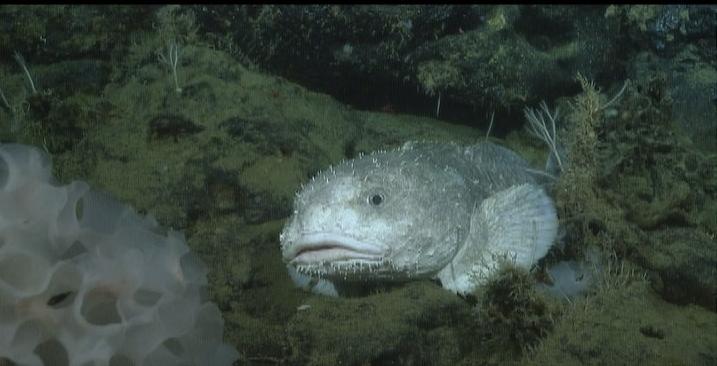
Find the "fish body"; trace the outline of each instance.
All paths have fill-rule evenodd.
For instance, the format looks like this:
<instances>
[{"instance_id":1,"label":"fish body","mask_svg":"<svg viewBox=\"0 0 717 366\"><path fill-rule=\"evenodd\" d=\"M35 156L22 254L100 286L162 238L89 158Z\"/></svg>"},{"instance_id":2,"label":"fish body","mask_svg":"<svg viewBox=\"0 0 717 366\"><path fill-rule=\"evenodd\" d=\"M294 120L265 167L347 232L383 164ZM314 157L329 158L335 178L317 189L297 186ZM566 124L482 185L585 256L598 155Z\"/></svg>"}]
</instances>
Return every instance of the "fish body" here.
<instances>
[{"instance_id":1,"label":"fish body","mask_svg":"<svg viewBox=\"0 0 717 366\"><path fill-rule=\"evenodd\" d=\"M446 289L463 294L471 292L494 272L501 258L506 258L523 267L529 267L546 254L557 234L557 217L553 203L541 187L535 173L522 158L508 149L488 142L470 146L441 143L408 143L396 150L376 152L343 162L320 173L296 194L293 213L280 235L282 255L292 277L298 285L320 293L336 294L335 284L362 281L398 281L419 278L437 278Z\"/></svg>"}]
</instances>

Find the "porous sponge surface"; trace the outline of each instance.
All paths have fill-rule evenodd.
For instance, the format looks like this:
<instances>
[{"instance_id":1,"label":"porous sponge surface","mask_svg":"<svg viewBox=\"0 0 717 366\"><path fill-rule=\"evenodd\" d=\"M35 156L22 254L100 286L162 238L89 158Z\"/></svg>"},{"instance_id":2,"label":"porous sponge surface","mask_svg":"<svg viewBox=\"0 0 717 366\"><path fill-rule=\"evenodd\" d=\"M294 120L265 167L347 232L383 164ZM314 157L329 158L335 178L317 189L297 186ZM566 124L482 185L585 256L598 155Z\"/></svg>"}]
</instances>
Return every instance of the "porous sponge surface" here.
<instances>
[{"instance_id":1,"label":"porous sponge surface","mask_svg":"<svg viewBox=\"0 0 717 366\"><path fill-rule=\"evenodd\" d=\"M150 217L138 215L128 206L118 202L107 195L90 189L86 183L77 181L64 186L53 184L50 161L42 151L25 145L0 144L0 364L52 366L231 365L238 357L236 350L222 342L223 321L216 305L204 299L207 269L198 257L190 251L181 233L170 230L166 232Z\"/></svg>"}]
</instances>

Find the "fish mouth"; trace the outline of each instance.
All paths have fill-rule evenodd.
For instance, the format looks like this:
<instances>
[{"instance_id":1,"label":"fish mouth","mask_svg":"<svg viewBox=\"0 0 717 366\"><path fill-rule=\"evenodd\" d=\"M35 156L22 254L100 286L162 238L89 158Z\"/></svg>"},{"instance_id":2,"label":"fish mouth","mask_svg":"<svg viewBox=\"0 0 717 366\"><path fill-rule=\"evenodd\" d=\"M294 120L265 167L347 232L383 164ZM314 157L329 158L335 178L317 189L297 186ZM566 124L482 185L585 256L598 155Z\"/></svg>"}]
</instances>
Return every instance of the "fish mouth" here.
<instances>
[{"instance_id":1,"label":"fish mouth","mask_svg":"<svg viewBox=\"0 0 717 366\"><path fill-rule=\"evenodd\" d=\"M385 255L385 251L382 247L369 243L364 242L344 235L332 233L309 233L301 236L284 255L285 261L291 265L300 266L313 265L327 263L351 262L376 263L381 262Z\"/></svg>"}]
</instances>

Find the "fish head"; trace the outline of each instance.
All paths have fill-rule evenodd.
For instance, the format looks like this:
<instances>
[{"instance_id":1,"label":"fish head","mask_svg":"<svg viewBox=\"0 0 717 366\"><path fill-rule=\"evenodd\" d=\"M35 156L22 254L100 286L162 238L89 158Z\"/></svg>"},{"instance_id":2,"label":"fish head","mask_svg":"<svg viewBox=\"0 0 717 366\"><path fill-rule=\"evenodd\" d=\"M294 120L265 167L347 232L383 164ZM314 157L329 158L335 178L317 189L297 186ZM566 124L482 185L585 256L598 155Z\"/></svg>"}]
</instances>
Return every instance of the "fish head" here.
<instances>
[{"instance_id":1,"label":"fish head","mask_svg":"<svg viewBox=\"0 0 717 366\"><path fill-rule=\"evenodd\" d=\"M457 171L444 167L439 167L418 155L405 154L393 151L376 153L348 161L320 173L296 195L293 214L280 235L283 260L299 272L314 277L352 281L376 279L383 280L397 280L432 276L450 261L467 234L469 218L472 206L463 177Z\"/></svg>"}]
</instances>

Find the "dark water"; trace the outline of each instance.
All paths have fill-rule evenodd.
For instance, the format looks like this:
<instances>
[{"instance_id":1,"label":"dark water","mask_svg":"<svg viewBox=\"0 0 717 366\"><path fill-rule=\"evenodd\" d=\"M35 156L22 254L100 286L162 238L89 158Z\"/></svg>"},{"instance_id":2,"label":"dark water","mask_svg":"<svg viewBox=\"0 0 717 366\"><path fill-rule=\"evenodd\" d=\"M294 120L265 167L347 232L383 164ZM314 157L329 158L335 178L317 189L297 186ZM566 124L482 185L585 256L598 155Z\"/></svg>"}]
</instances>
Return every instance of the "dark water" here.
<instances>
[{"instance_id":1,"label":"dark water","mask_svg":"<svg viewBox=\"0 0 717 366\"><path fill-rule=\"evenodd\" d=\"M51 158L58 187L78 180L115 198L93 212L133 212L154 217L159 225L147 229L165 239L169 227L182 232L193 255L175 257L166 267L132 267L135 262L116 260L90 271L74 262L94 252L59 254L48 249L57 243L29 240L22 232L65 232L67 226L38 226L34 231L11 219L24 207L44 204L50 198L5 186L0 206L0 365L101 365L226 364L220 356L199 356L199 348L221 353L220 340L239 352L235 364L270 365L417 365L582 364L717 365L717 81L716 8L712 6L521 6L517 5L435 6L4 6L0 7L0 152L12 142L34 146ZM362 295L336 298L316 295L295 288L282 262L278 234L291 213L294 193L316 173L342 160L420 139L469 145L486 139L510 148L541 170L549 150L528 131L524 108L538 108L542 100L557 117L557 134L566 162L561 175L547 188L557 207L561 230L554 248L530 272L504 269L473 295L455 296L430 279L388 285L358 284ZM186 284L153 292L131 287L169 274L202 279L205 266L207 282L200 294L186 292ZM68 275L49 282L48 268L65 264L89 273L124 273L95 286ZM153 307L172 297L216 305L223 319L197 316L196 306L182 313L179 306ZM15 171L8 157L0 167L0 184ZM561 291L543 291L561 276L569 281ZM129 323L147 325L125 333L117 329ZM135 258L115 251L106 258ZM151 356L134 353L138 348L154 350ZM567 288L580 288L579 294L567 298Z\"/></svg>"}]
</instances>

